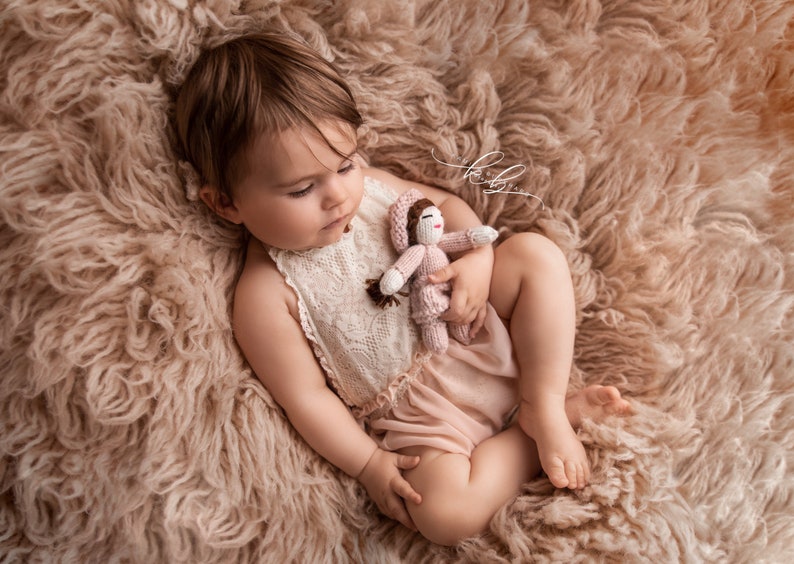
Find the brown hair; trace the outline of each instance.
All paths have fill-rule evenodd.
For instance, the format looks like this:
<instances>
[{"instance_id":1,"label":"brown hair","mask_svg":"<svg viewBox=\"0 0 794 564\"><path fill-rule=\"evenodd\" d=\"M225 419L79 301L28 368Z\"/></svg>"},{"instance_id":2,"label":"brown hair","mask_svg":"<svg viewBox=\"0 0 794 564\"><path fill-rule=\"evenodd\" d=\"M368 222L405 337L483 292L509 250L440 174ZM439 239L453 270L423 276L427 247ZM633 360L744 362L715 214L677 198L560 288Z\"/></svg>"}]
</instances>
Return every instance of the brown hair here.
<instances>
[{"instance_id":1,"label":"brown hair","mask_svg":"<svg viewBox=\"0 0 794 564\"><path fill-rule=\"evenodd\" d=\"M237 38L205 51L191 69L181 88L176 101L176 128L185 158L196 168L204 183L214 186L222 193L231 196L231 189L244 173L245 152L261 134L276 133L295 127L308 126L324 137L317 124L323 120L337 120L352 126L354 134L362 121L350 89L334 66L303 42L285 34L259 33Z\"/></svg>"},{"instance_id":2,"label":"brown hair","mask_svg":"<svg viewBox=\"0 0 794 564\"><path fill-rule=\"evenodd\" d=\"M407 225L408 241L409 245L413 245L417 244L416 229L423 211L428 208L435 205L431 200L424 198L418 200L412 204L407 213Z\"/></svg>"}]
</instances>

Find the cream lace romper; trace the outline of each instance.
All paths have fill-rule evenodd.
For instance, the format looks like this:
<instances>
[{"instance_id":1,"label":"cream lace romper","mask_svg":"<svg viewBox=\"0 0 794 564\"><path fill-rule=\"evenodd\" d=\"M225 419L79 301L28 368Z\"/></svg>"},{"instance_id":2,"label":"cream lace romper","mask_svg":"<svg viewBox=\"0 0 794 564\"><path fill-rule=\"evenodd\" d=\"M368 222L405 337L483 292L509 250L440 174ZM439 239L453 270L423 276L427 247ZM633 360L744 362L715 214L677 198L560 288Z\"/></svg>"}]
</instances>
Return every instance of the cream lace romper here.
<instances>
[{"instance_id":1,"label":"cream lace romper","mask_svg":"<svg viewBox=\"0 0 794 564\"><path fill-rule=\"evenodd\" d=\"M485 325L470 345L463 345L452 339L446 354L432 355L425 350L419 331L410 317L408 298L400 299L400 305L381 309L373 303L366 292L367 280L378 277L398 259L389 237L388 208L398 195L378 180L366 177L363 201L348 231L336 244L306 251L270 250L270 254L288 284L297 294L302 327L327 377L329 384L349 407L356 418L382 448L393 451L408 446L423 445L469 456L477 444L501 430L517 403L517 370L507 329L490 305Z\"/></svg>"}]
</instances>

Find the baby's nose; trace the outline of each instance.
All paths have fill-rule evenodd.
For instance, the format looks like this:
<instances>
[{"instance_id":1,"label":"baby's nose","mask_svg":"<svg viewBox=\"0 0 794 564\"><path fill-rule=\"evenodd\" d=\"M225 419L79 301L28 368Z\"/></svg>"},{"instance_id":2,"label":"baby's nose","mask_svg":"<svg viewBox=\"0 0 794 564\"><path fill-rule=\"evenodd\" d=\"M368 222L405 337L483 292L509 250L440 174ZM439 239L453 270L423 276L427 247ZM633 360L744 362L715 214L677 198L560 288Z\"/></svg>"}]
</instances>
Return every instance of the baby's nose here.
<instances>
[{"instance_id":1,"label":"baby's nose","mask_svg":"<svg viewBox=\"0 0 794 564\"><path fill-rule=\"evenodd\" d=\"M348 191L342 182L334 179L329 181L324 195L324 202L326 207L333 207L342 203L348 199Z\"/></svg>"}]
</instances>

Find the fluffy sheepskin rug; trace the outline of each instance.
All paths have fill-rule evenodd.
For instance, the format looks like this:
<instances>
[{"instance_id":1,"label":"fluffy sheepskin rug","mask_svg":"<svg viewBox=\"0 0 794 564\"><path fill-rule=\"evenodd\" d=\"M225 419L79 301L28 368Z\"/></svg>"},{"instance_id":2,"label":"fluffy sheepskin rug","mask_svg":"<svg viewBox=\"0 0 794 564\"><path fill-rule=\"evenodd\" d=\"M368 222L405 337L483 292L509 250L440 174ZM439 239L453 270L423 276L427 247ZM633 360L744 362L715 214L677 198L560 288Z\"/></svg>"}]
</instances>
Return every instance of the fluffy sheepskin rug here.
<instances>
[{"instance_id":1,"label":"fluffy sheepskin rug","mask_svg":"<svg viewBox=\"0 0 794 564\"><path fill-rule=\"evenodd\" d=\"M431 1L3 0L0 15L0 372L0 560L7 562L636 562L794 562L794 5L784 0L570 0ZM377 166L460 193L501 234L540 231L561 246L570 261L576 287L579 329L571 388L597 383L619 385L638 411L630 419L586 424L581 432L594 466L593 484L581 492L556 491L540 477L496 515L488 532L453 549L437 547L379 515L356 482L329 466L305 445L243 361L228 327L231 293L240 262L237 232L210 217L195 199L195 182L173 147L172 102L175 89L203 46L262 26L295 31L339 65L351 81L367 123L361 134L363 153ZM465 166L490 153L481 180L514 177L500 194L440 161Z\"/></svg>"}]
</instances>

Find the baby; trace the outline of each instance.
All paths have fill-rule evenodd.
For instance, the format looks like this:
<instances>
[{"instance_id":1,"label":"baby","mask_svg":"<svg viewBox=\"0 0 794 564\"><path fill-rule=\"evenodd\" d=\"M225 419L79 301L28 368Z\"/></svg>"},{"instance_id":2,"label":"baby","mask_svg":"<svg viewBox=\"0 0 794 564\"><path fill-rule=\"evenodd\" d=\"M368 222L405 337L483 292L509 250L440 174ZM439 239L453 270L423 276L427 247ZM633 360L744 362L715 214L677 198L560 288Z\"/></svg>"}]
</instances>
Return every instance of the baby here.
<instances>
[{"instance_id":1,"label":"baby","mask_svg":"<svg viewBox=\"0 0 794 564\"><path fill-rule=\"evenodd\" d=\"M575 335L575 308L572 284L565 257L555 245L538 234L517 234L495 247L486 245L454 255L450 264L429 276L429 282L451 284L450 308L441 317L451 324L471 325L468 345L451 339L445 353L430 353L411 317L408 299L382 310L369 298L366 281L380 277L398 258L389 237L388 209L400 195L416 188L441 211L448 231L461 231L481 224L465 201L440 189L404 180L366 165L357 154L357 129L363 123L349 88L333 66L300 41L282 34L255 34L230 41L205 52L190 71L177 99L176 122L184 153L202 178L201 199L222 218L243 226L249 235L245 263L235 291L233 322L235 336L250 366L308 444L335 466L359 480L382 512L436 542L449 545L485 530L495 512L543 469L555 487L577 489L587 485L590 472L586 454L574 430L584 416L597 419L631 410L614 387L591 386L566 398Z\"/></svg>"}]
</instances>

